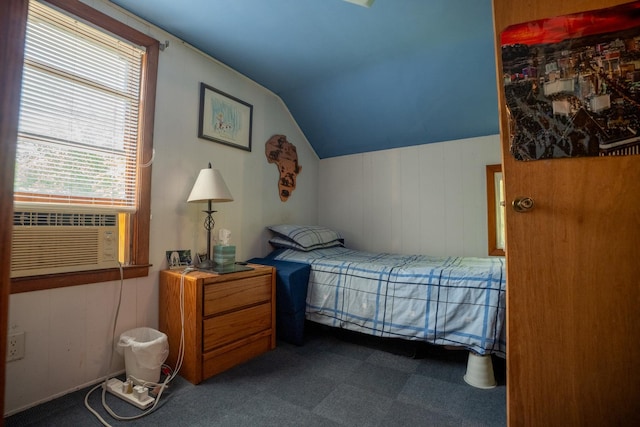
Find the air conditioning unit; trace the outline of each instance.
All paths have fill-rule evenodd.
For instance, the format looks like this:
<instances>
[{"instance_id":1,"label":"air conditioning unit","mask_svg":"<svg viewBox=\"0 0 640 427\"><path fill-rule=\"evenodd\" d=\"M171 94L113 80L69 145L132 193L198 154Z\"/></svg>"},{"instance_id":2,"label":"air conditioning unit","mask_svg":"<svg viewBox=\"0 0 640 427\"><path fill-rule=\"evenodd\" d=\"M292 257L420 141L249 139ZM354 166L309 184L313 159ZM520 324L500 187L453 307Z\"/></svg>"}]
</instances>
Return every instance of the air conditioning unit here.
<instances>
[{"instance_id":1,"label":"air conditioning unit","mask_svg":"<svg viewBox=\"0 0 640 427\"><path fill-rule=\"evenodd\" d=\"M11 277L19 277L110 268L117 267L118 257L118 215L114 213L91 213L24 210L14 212L11 258Z\"/></svg>"}]
</instances>

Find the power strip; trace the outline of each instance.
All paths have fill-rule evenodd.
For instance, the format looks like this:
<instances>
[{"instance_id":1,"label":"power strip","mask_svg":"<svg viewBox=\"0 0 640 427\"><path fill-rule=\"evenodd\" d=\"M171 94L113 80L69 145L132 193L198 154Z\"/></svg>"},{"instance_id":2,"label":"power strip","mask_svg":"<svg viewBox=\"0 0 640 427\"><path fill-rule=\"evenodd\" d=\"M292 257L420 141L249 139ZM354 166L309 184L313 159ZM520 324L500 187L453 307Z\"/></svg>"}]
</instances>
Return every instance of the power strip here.
<instances>
[{"instance_id":1,"label":"power strip","mask_svg":"<svg viewBox=\"0 0 640 427\"><path fill-rule=\"evenodd\" d=\"M134 386L132 392L128 393L125 390L125 384L121 381L115 378L111 378L106 385L106 390L125 401L143 410L148 408L154 403L155 399L148 394L148 388L141 386Z\"/></svg>"}]
</instances>

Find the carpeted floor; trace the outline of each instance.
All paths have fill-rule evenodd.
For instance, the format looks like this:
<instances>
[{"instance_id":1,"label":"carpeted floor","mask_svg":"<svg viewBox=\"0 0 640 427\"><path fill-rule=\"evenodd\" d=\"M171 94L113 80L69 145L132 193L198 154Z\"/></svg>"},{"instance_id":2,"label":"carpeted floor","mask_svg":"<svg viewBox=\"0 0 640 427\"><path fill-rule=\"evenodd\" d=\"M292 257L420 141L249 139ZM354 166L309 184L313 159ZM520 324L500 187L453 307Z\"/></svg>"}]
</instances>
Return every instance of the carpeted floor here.
<instances>
[{"instance_id":1,"label":"carpeted floor","mask_svg":"<svg viewBox=\"0 0 640 427\"><path fill-rule=\"evenodd\" d=\"M420 343L392 340L383 340L311 325L307 326L305 346L296 346L280 341L276 349L195 386L178 377L164 394L155 412L135 421L118 421L107 415L102 405L100 391L91 394L90 403L111 425L162 426L393 426L505 426L506 420L505 361L494 357L494 369L499 386L490 390L475 389L463 381L468 352L447 350ZM100 422L83 406L87 390L81 390L6 418L5 426L101 426ZM107 401L117 414L128 416L138 415L141 411L107 393Z\"/></svg>"}]
</instances>

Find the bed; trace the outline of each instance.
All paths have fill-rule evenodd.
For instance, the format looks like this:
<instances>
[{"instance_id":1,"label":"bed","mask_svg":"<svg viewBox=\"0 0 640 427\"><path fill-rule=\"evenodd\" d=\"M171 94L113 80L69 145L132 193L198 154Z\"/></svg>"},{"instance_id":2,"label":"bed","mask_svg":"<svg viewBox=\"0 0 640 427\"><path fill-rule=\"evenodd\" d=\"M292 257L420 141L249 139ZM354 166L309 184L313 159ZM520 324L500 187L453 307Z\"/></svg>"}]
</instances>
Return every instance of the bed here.
<instances>
[{"instance_id":1,"label":"bed","mask_svg":"<svg viewBox=\"0 0 640 427\"><path fill-rule=\"evenodd\" d=\"M338 232L319 226L279 225L268 227L275 234L269 241L276 249L267 257L274 260L307 264L311 266L307 288L305 316L309 321L381 337L425 341L431 344L464 348L479 356L492 355L505 357L506 345L505 332L506 286L504 257L438 257L423 255L407 255L358 251L344 247L344 240Z\"/></svg>"}]
</instances>

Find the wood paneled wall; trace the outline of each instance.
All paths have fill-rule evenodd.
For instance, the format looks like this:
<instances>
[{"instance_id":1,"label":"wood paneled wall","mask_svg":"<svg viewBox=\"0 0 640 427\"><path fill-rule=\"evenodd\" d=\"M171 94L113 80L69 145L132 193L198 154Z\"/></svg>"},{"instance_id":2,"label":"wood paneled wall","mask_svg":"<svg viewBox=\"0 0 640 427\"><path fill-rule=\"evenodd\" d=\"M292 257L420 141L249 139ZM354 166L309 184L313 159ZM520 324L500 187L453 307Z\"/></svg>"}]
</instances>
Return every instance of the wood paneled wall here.
<instances>
[{"instance_id":1,"label":"wood paneled wall","mask_svg":"<svg viewBox=\"0 0 640 427\"><path fill-rule=\"evenodd\" d=\"M485 166L500 162L500 148L498 135L487 136L324 159L320 162L318 207L320 224L334 228L343 233L348 247L361 250L413 254L423 253L438 256L487 256L487 218L485 176Z\"/></svg>"}]
</instances>

